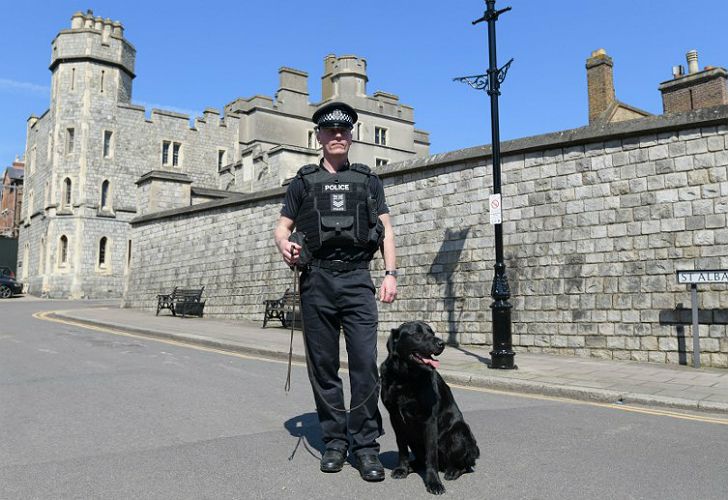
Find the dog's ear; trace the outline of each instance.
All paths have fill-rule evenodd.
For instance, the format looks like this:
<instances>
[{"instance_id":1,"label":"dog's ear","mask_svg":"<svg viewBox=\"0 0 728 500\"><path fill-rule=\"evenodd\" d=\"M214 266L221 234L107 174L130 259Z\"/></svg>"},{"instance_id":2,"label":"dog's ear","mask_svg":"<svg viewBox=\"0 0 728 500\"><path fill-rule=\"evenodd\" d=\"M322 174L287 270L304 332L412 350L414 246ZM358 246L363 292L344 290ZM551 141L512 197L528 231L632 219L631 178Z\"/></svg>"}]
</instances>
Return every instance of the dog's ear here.
<instances>
[{"instance_id":1,"label":"dog's ear","mask_svg":"<svg viewBox=\"0 0 728 500\"><path fill-rule=\"evenodd\" d=\"M395 328L390 330L390 336L387 343L387 347L388 353L393 355L396 354L395 347L400 335L400 328Z\"/></svg>"}]
</instances>

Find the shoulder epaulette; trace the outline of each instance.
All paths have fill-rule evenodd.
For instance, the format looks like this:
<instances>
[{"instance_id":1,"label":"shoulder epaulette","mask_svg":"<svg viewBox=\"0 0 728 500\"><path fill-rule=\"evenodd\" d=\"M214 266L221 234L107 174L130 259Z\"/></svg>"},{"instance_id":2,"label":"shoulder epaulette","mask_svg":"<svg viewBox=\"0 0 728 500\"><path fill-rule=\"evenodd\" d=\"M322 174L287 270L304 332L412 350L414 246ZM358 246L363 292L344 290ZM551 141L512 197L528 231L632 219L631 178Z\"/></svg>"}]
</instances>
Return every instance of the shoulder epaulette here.
<instances>
[{"instance_id":1,"label":"shoulder epaulette","mask_svg":"<svg viewBox=\"0 0 728 500\"><path fill-rule=\"evenodd\" d=\"M368 165L357 163L355 163L350 165L350 169L361 173L369 175L372 174L371 168L367 166Z\"/></svg>"},{"instance_id":2,"label":"shoulder epaulette","mask_svg":"<svg viewBox=\"0 0 728 500\"><path fill-rule=\"evenodd\" d=\"M299 169L297 173L298 176L301 176L309 174L314 172L318 169L319 165L315 164L307 164Z\"/></svg>"}]
</instances>

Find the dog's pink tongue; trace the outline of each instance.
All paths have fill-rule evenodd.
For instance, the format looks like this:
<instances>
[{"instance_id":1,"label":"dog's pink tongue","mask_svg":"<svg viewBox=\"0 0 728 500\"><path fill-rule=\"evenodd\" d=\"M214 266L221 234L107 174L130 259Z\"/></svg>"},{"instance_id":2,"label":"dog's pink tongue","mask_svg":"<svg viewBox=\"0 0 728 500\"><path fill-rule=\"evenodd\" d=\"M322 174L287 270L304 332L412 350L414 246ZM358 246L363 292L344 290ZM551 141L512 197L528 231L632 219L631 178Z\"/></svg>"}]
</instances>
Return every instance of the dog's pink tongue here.
<instances>
[{"instance_id":1,"label":"dog's pink tongue","mask_svg":"<svg viewBox=\"0 0 728 500\"><path fill-rule=\"evenodd\" d=\"M435 369L439 369L440 364L439 360L434 359L430 358L422 358L422 361L426 364L431 366Z\"/></svg>"}]
</instances>

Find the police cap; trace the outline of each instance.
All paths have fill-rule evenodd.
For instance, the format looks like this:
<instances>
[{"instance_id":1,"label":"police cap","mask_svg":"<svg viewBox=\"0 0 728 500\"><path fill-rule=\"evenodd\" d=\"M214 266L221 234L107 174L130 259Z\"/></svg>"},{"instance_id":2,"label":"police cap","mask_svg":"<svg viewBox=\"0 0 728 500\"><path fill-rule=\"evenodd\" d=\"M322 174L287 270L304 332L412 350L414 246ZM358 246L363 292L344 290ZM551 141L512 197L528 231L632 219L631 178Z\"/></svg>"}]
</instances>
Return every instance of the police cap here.
<instances>
[{"instance_id":1,"label":"police cap","mask_svg":"<svg viewBox=\"0 0 728 500\"><path fill-rule=\"evenodd\" d=\"M315 111L312 117L313 123L320 128L341 128L352 129L354 124L358 121L358 116L355 110L347 104L342 102L331 102L325 104Z\"/></svg>"}]
</instances>

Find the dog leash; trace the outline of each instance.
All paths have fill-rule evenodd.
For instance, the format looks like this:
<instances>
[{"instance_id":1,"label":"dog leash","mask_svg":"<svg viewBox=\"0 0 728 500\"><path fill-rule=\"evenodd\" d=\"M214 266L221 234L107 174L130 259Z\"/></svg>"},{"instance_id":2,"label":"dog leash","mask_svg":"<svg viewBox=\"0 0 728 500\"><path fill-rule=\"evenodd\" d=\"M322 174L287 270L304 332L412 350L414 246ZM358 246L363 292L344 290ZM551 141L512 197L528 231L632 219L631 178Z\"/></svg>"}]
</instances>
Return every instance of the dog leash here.
<instances>
[{"instance_id":1,"label":"dog leash","mask_svg":"<svg viewBox=\"0 0 728 500\"><path fill-rule=\"evenodd\" d=\"M291 301L291 330L289 350L287 373L284 389L285 392L290 392L292 364L295 321L295 303L296 297L298 297L300 316L301 316L302 332L303 334L303 324L302 303L300 295L298 291L298 286L300 279L299 273L300 273L298 266L293 266L293 293L294 301Z\"/></svg>"},{"instance_id":2,"label":"dog leash","mask_svg":"<svg viewBox=\"0 0 728 500\"><path fill-rule=\"evenodd\" d=\"M378 380L366 398L360 403L350 409L344 408L339 408L332 405L323 397L320 387L316 379L310 362L309 349L308 343L306 339L305 326L303 315L302 299L300 291L300 270L298 266L293 266L293 287L294 299L298 294L298 302L301 321L301 327L308 377L314 390L324 404L332 410L348 414L364 406L380 389L381 381ZM295 327L295 300L291 302L291 332L289 350L287 374L284 389L285 392L290 392L291 382L294 331Z\"/></svg>"}]
</instances>

